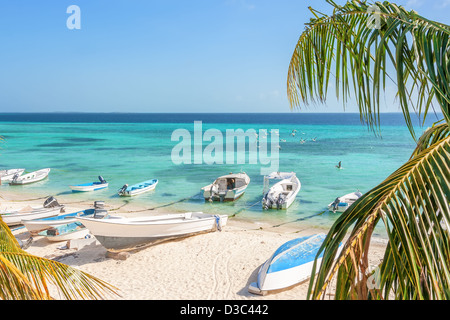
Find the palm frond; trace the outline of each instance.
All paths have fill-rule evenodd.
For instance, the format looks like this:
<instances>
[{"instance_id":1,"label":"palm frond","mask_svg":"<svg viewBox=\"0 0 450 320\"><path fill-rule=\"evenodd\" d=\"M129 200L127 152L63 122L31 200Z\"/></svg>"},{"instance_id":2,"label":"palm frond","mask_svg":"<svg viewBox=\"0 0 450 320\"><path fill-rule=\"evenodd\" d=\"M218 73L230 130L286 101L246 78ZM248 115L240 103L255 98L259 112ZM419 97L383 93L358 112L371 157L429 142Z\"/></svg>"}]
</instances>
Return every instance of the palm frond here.
<instances>
[{"instance_id":1,"label":"palm frond","mask_svg":"<svg viewBox=\"0 0 450 320\"><path fill-rule=\"evenodd\" d=\"M318 254L325 253L317 276L312 275L308 297L316 299L323 298L333 278L337 278L336 299L364 298L387 298L392 294L398 299L447 299L447 289L450 285L450 247L448 230L450 230L450 169L450 137L447 136L417 154L379 185L364 195L339 217L329 232ZM369 290L367 284L368 250L373 229L381 219L384 223L389 239L389 244L382 262L379 267L381 272L380 281L378 290ZM344 238L348 229L355 226L339 257L335 260L337 247Z\"/></svg>"},{"instance_id":2,"label":"palm frond","mask_svg":"<svg viewBox=\"0 0 450 320\"><path fill-rule=\"evenodd\" d=\"M0 219L0 299L53 299L50 295L49 284L52 283L65 299L102 299L105 294L118 295L118 289L102 280L88 274L77 269L55 261L39 257L32 255L21 249L17 241L7 225Z\"/></svg>"},{"instance_id":3,"label":"palm frond","mask_svg":"<svg viewBox=\"0 0 450 320\"><path fill-rule=\"evenodd\" d=\"M352 88L360 113L362 122L375 132L379 130L381 93L385 91L387 81L391 81L398 89L396 95L411 134L415 139L415 132L410 113L416 113L425 119L434 99L438 101L446 121L450 120L449 101L448 102L450 72L448 67L450 26L430 21L420 16L414 11L410 12L389 2L375 3L379 10L380 28L368 28L368 22L373 14L369 9L371 5L365 1L352 1L341 7L330 0L326 0L335 8L332 15L319 14L311 8L315 16L306 26L297 43L289 66L287 84L287 93L292 109L313 103L327 101L329 79L331 75L335 77L336 96L341 99L345 108Z\"/></svg>"}]
</instances>

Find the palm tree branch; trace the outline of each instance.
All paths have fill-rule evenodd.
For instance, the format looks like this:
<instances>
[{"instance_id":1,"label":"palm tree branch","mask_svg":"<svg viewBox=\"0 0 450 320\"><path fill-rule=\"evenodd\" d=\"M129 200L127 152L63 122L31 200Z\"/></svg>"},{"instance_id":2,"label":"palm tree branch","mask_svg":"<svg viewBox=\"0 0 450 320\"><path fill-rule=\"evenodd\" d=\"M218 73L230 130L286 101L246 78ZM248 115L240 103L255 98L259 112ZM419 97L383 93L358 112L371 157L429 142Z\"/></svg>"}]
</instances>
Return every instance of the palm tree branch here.
<instances>
[{"instance_id":1,"label":"palm tree branch","mask_svg":"<svg viewBox=\"0 0 450 320\"><path fill-rule=\"evenodd\" d=\"M384 91L386 76L392 79L386 68L386 53L397 70L396 82L399 86L398 95L401 107L411 133L414 138L414 131L409 112L408 102L419 115L423 115L425 119L436 92L441 106L447 99L445 92L427 73L422 71L423 61L439 54L430 48L425 54L417 54L417 40L413 38L413 45L409 44L408 37L418 30L426 28L430 34L440 33L440 37L444 39L450 34L450 27L442 24L432 23L413 12L409 12L390 3L376 3L381 9L380 15L383 19L383 29L370 31L366 26L369 15L367 2L348 3L344 6L339 6L328 0L335 8L333 15L311 19L298 41L292 57L288 72L288 95L291 107L300 106L300 98L307 105L317 97L322 102L326 100L328 79L331 73L331 64L321 57L333 57L336 67L334 74L336 78L336 96L342 95L344 105L347 100L349 84L347 68L351 69L353 87L361 114L361 120L373 128L379 126L380 80ZM420 57L419 66L412 63L411 57ZM417 102L412 104L412 97L417 91ZM396 55L390 53L390 47L395 48ZM447 115L448 108L443 107L443 112ZM335 54L330 54L327 50L335 50ZM319 34L327 34L327 37L320 37ZM448 44L443 40L437 43ZM370 61L375 64L372 70ZM412 82L406 87L409 78ZM440 69L441 75L445 69ZM418 45L421 50L424 46ZM341 80L342 86L338 85Z\"/></svg>"},{"instance_id":2,"label":"palm tree branch","mask_svg":"<svg viewBox=\"0 0 450 320\"><path fill-rule=\"evenodd\" d=\"M313 298L321 298L337 271L346 271L341 267L345 264L352 270L353 274L357 274L361 263L361 249L356 255L358 264L351 263L354 259L348 260L349 254L354 254L363 238L363 244L367 246L370 239L367 235L367 231L372 229L381 217L389 234L389 243L386 257L391 257L384 262L390 264L389 272L393 272L399 278L395 280L404 293L407 288L404 283L409 282L413 283L414 295L422 299L426 294L420 284L423 276L419 271L419 266L424 265L433 284L433 292L438 298L442 298L441 285L450 283L450 274L448 270L448 262L443 261L444 251L448 251L448 245L439 244L439 240L444 234L447 238L447 233L442 230L439 221L433 216L437 211L446 225L450 221L448 192L440 186L450 184L449 171L439 169L440 164L434 159L442 159L439 161L450 163L450 137L448 136L432 145L411 159L379 185L361 197L345 212L338 219L330 230L318 254L324 253L322 262L316 280L313 271L308 296L312 294ZM347 229L356 222L351 235L346 242L340 256L335 260L336 248L345 235ZM421 252L417 251L416 241L420 241ZM388 278L385 273L383 280L390 287ZM442 270L444 274L438 275L438 270ZM400 270L406 274L400 277ZM415 266L407 270L406 266ZM419 223L415 220L419 216Z\"/></svg>"}]
</instances>

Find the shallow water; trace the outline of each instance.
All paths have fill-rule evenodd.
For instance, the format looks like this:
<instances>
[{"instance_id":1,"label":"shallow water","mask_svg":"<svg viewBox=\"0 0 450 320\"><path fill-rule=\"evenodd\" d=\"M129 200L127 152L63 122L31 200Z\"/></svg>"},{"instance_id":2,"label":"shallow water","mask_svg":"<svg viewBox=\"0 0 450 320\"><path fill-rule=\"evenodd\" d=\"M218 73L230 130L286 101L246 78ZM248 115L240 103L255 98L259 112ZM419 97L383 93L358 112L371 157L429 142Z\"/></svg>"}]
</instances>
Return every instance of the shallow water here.
<instances>
[{"instance_id":1,"label":"shallow water","mask_svg":"<svg viewBox=\"0 0 450 320\"><path fill-rule=\"evenodd\" d=\"M152 208L158 207L170 211L200 211L216 214L227 214L243 220L282 225L293 221L302 226L329 228L339 215L326 211L326 206L337 197L358 190L364 193L377 185L408 160L416 144L405 126L402 114L387 114L382 117L381 138L377 137L360 123L358 114L292 114L146 114L142 115L128 114L0 114L0 133L7 139L1 144L0 157L0 169L25 167L28 172L48 167L52 169L48 179L34 184L23 186L1 185L0 190L33 193L40 195L63 195L75 200L103 200L113 202L131 201ZM296 200L287 211L263 211L260 201L263 189L263 176L260 169L269 166L260 163L250 164L247 157L244 164L233 163L229 164L174 164L171 157L172 149L179 143L170 139L175 129L186 129L194 136L194 120L202 121L203 134L207 129L216 129L222 132L226 143L226 130L271 129L279 129L279 139L284 139L279 150L279 171L295 171L301 182L302 186ZM199 190L221 175L244 170L252 179L244 195L236 201L229 203L205 202ZM132 184L153 178L160 179L156 190L136 197L124 199L117 196L117 190L125 184ZM69 185L96 181L99 174L109 182L109 188L89 193L71 193ZM343 169L339 170L334 166L341 160ZM203 141L202 150L212 142ZM418 136L425 129L417 127ZM248 158L249 142L245 144ZM291 135L293 129L297 130L295 137ZM305 143L300 143L300 139L306 139Z\"/></svg>"}]
</instances>

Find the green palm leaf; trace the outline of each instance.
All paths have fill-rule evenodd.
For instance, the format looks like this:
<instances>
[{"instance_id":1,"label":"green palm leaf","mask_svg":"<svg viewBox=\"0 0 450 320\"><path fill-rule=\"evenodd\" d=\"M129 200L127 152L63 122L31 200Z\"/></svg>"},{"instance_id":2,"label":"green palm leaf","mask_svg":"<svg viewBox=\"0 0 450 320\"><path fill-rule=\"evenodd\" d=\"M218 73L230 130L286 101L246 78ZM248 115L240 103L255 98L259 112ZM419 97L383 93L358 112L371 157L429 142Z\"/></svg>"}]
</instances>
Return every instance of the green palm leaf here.
<instances>
[{"instance_id":1,"label":"green palm leaf","mask_svg":"<svg viewBox=\"0 0 450 320\"><path fill-rule=\"evenodd\" d=\"M318 254L324 251L324 258L317 277L313 277L310 283L310 297L321 299L336 272L340 281L335 295L339 299L377 297L387 298L396 287L395 298L444 298L450 283L449 262L448 258L450 253L448 229L450 225L450 217L449 200L450 170L442 171L442 163L450 164L450 136L432 145L410 160L379 185L364 195L336 220ZM367 285L368 250L372 231L381 218L389 236L389 245L380 268L381 272L380 287L378 292L369 292ZM354 225L353 230L340 256L335 262L336 249L345 236L347 230ZM431 171L437 174L430 175Z\"/></svg>"},{"instance_id":2,"label":"green palm leaf","mask_svg":"<svg viewBox=\"0 0 450 320\"><path fill-rule=\"evenodd\" d=\"M450 26L429 21L413 12L408 12L402 8L387 2L377 2L381 24L379 30L366 27L372 15L369 9L371 5L365 1L349 2L344 6L339 6L330 0L326 0L335 8L332 16L321 14L320 18L312 8L311 10L316 17L312 19L300 37L292 56L288 71L287 90L291 108L301 107L302 103L306 105L326 100L330 74L336 78L336 95L342 99L345 108L352 88L361 116L361 121L367 124L375 132L379 132L380 94L385 90L387 80L398 87L397 96L408 127L414 139L415 135L410 113L415 112L425 119L435 99L438 102L446 120L450 120L448 79L450 79L449 58L449 47Z\"/></svg>"},{"instance_id":3,"label":"green palm leaf","mask_svg":"<svg viewBox=\"0 0 450 320\"><path fill-rule=\"evenodd\" d=\"M364 195L335 221L318 254L324 253L322 263L316 276L314 266L308 292L308 298L323 298L332 280L336 280L335 298L340 299L385 299L391 297L398 299L449 299L450 265L449 232L450 224L450 145L449 125L450 121L450 26L432 21L387 1L376 3L380 25L375 28L369 28L368 23L373 16L372 5L366 1L350 1L341 7L331 0L325 0L333 7L333 14L329 16L310 8L314 16L306 26L298 41L291 59L288 72L287 88L291 109L327 100L330 76L335 76L336 96L341 99L345 108L352 91L359 109L362 122L377 134L379 133L381 96L389 82L397 87L396 94L408 128L417 145L409 161L391 175L387 179ZM389 240L383 261L379 267L380 277L377 289L368 284L369 276L368 254L373 230L380 221L385 225ZM436 102L439 107L445 122L432 126L417 140L410 113L415 113L425 121ZM340 255L336 257L339 245L352 229Z\"/></svg>"},{"instance_id":4,"label":"green palm leaf","mask_svg":"<svg viewBox=\"0 0 450 320\"><path fill-rule=\"evenodd\" d=\"M20 248L17 241L6 224L0 219L0 299L51 299L49 285L52 284L62 295L66 299L100 299L107 295L117 295L117 288L97 278L77 269L55 261L31 255Z\"/></svg>"}]
</instances>

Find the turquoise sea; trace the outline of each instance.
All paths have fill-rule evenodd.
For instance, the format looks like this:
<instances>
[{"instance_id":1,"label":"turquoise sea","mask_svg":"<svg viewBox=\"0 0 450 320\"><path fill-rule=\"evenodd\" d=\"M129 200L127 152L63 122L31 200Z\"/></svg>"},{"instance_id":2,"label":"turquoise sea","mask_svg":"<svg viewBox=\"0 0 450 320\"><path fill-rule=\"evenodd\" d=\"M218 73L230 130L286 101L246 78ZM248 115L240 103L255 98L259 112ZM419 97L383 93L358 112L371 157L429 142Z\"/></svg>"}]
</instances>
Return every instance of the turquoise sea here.
<instances>
[{"instance_id":1,"label":"turquoise sea","mask_svg":"<svg viewBox=\"0 0 450 320\"><path fill-rule=\"evenodd\" d=\"M24 186L0 185L0 190L23 192L28 194L62 196L70 201L85 200L102 200L120 205L130 201L143 205L147 208L161 208L167 212L180 211L201 211L209 213L234 215L234 219L256 222L267 222L273 225L283 224L329 228L338 216L326 210L326 206L337 197L358 190L364 193L380 183L407 160L415 147L415 143L405 126L402 114L383 114L381 120L381 137L376 136L360 122L359 114L317 114L296 112L275 114L97 114L84 113L26 114L0 114L0 133L5 139L0 148L0 169L23 167L29 172L48 167L52 169L49 178L40 182ZM261 206L263 179L260 170L263 165L246 163L242 164L174 164L171 158L171 151L179 143L170 139L175 129L186 129L194 136L194 121L202 121L203 132L210 128L220 130L225 137L226 130L253 129L279 130L280 147L279 154L279 171L295 171L301 182L302 187L293 205L287 211L277 210L264 211ZM232 203L205 202L200 192L200 188L210 183L221 174L244 171L251 177L251 182L243 197ZM126 183L132 184L154 178L160 179L155 191L131 198L119 198L116 191ZM109 188L89 193L72 193L68 186L97 180L99 174L109 182ZM417 135L427 128L417 125ZM339 170L334 166L341 160L343 169ZM203 148L212 142L203 141ZM297 130L296 135L291 136L292 130ZM307 141L300 144L300 138ZM431 125L434 118L426 124Z\"/></svg>"}]
</instances>

